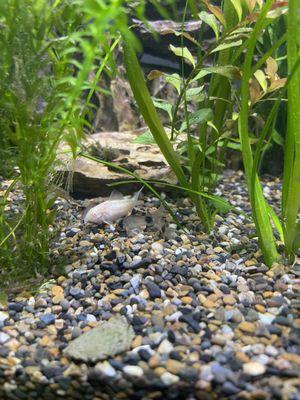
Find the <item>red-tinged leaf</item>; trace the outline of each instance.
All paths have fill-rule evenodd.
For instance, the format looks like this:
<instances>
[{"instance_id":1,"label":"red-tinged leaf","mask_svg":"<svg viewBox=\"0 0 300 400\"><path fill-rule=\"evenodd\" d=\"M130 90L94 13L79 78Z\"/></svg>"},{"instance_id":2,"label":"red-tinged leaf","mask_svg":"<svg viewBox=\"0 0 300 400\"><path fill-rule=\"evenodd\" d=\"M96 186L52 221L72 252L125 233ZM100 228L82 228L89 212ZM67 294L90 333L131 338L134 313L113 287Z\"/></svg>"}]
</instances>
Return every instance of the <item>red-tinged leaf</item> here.
<instances>
[{"instance_id":1,"label":"red-tinged leaf","mask_svg":"<svg viewBox=\"0 0 300 400\"><path fill-rule=\"evenodd\" d=\"M271 57L269 57L266 61L266 66L265 71L271 83L275 80L276 80L277 76L278 67L277 63L275 59Z\"/></svg>"},{"instance_id":2,"label":"red-tinged leaf","mask_svg":"<svg viewBox=\"0 0 300 400\"><path fill-rule=\"evenodd\" d=\"M255 7L257 2L256 0L245 0L245 2L247 6L250 13L254 10Z\"/></svg>"},{"instance_id":3,"label":"red-tinged leaf","mask_svg":"<svg viewBox=\"0 0 300 400\"><path fill-rule=\"evenodd\" d=\"M275 80L274 80L271 84L268 89L268 92L272 92L281 88L285 86L287 79L288 78L283 78Z\"/></svg>"},{"instance_id":4,"label":"red-tinged leaf","mask_svg":"<svg viewBox=\"0 0 300 400\"><path fill-rule=\"evenodd\" d=\"M208 0L204 0L205 5L206 5L210 12L214 14L216 18L220 21L223 26L226 27L226 24L227 26L226 20L223 14L221 9L220 8L209 3Z\"/></svg>"},{"instance_id":5,"label":"red-tinged leaf","mask_svg":"<svg viewBox=\"0 0 300 400\"><path fill-rule=\"evenodd\" d=\"M258 81L254 78L255 79L251 79L249 87L249 91L251 103L252 104L256 103L261 97L262 93Z\"/></svg>"}]
</instances>

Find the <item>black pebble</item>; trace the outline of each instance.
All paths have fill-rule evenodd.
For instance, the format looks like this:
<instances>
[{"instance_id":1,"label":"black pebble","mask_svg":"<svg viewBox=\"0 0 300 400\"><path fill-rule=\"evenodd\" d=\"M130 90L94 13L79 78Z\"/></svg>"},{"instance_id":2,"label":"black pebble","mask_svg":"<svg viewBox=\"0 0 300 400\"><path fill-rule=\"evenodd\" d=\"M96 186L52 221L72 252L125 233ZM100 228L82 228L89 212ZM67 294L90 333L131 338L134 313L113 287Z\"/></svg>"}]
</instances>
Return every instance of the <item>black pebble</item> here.
<instances>
[{"instance_id":1,"label":"black pebble","mask_svg":"<svg viewBox=\"0 0 300 400\"><path fill-rule=\"evenodd\" d=\"M157 284L152 281L148 280L146 282L146 286L149 293L151 299L160 298L161 296L161 290Z\"/></svg>"}]
</instances>

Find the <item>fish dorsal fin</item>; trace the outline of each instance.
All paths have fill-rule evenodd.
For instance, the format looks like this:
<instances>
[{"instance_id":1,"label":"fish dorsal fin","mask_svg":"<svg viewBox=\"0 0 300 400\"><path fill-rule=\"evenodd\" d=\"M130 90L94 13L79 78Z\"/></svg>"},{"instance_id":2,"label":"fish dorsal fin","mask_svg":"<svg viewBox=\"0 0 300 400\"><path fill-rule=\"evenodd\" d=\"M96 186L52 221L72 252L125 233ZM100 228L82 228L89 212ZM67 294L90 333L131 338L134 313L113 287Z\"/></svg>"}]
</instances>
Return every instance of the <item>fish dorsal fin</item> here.
<instances>
[{"instance_id":1,"label":"fish dorsal fin","mask_svg":"<svg viewBox=\"0 0 300 400\"><path fill-rule=\"evenodd\" d=\"M136 202L138 200L139 196L142 191L144 187L144 184L139 191L134 194L133 198Z\"/></svg>"},{"instance_id":2,"label":"fish dorsal fin","mask_svg":"<svg viewBox=\"0 0 300 400\"><path fill-rule=\"evenodd\" d=\"M122 200L124 197L122 193L117 190L113 190L110 195L109 200Z\"/></svg>"}]
</instances>

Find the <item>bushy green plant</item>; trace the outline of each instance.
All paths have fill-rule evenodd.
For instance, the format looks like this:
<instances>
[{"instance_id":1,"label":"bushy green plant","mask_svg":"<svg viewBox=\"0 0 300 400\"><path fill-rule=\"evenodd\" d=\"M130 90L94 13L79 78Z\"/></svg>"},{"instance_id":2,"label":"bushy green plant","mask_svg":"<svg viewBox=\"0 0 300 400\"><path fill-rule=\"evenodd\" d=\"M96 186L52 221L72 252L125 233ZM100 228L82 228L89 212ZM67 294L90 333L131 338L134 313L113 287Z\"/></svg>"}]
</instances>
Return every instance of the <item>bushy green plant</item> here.
<instances>
[{"instance_id":1,"label":"bushy green plant","mask_svg":"<svg viewBox=\"0 0 300 400\"><path fill-rule=\"evenodd\" d=\"M199 46L197 60L184 45L178 48L171 47L172 52L183 59L182 67L186 61L194 68L187 78L174 75L165 77L179 92L178 98L175 104L169 104L158 99L151 99L135 55L135 50L126 32L123 36L125 44L125 60L127 75L140 110L155 140L178 179L180 186L184 188L195 205L205 231L211 229L215 212L221 204L215 203L210 196L204 197L203 193L210 194L217 180L217 176L224 159L224 149L228 146L242 150L243 158L252 208L252 212L265 262L270 265L279 258L273 230L275 226L285 246L286 252L291 261L299 245L299 223L298 219L300 195L299 172L299 73L297 67L299 60L299 4L295 1L289 2L288 33L278 37L272 34L272 27L286 11L287 7L285 3L269 0L264 3L253 1L232 1L224 2L222 8L218 8L211 1L203 0L204 9L198 14L202 21L214 31L216 39L207 51L201 48L201 44L184 32L184 23L181 31L173 34L184 36ZM282 142L274 127L279 107L286 85L288 89L288 127L286 136L282 218L281 222L264 198L257 173L262 155L272 139ZM285 59L283 50L287 37L289 78L281 78L277 75L278 65L274 58L280 48L281 58ZM166 110L171 120L171 135L166 132L154 107ZM198 109L191 114L188 110L188 104L191 99L198 104ZM261 105L264 100L274 102L268 113ZM178 147L175 139L179 138L183 131L187 136ZM184 120L180 122L178 111L184 109ZM193 16L197 8L194 2L187 2L186 5L193 3ZM160 76L158 72L154 71L149 78ZM235 129L239 131L239 140L235 134ZM204 65L208 60L213 66ZM150 139L144 135L141 140ZM239 129L236 125L238 119ZM237 85L237 80L242 83Z\"/></svg>"},{"instance_id":2,"label":"bushy green plant","mask_svg":"<svg viewBox=\"0 0 300 400\"><path fill-rule=\"evenodd\" d=\"M188 190L203 225L204 230L208 231L212 228L216 212L229 210L223 203L214 202L210 197L204 197L203 192L211 196L218 179L219 173L224 167L225 152L228 146L238 147L233 130L237 129L236 124L240 90L241 70L245 49L248 43L253 23L257 17L257 11L243 7L241 1L224 2L222 8L216 7L210 1L204 0L199 9L195 3L187 1L181 31L173 32L177 36L191 41L198 49L197 59L193 56L188 48L183 46L183 39L181 47L170 46L170 50L177 56L181 57L183 73L181 77L177 74L167 75L154 70L149 76L150 80L162 74L168 82L174 85L179 94L175 104L170 104L157 99L151 99L135 56L135 50L130 40L126 37L127 33L123 35L125 44L124 49L127 75L140 110L155 140L178 179L180 185ZM192 5L190 12L202 21L198 41L185 32L184 26L188 5ZM171 135L167 134L154 107L166 110L171 120ZM207 50L202 47L203 32L207 27L214 32L215 40ZM184 69L185 63L189 63L193 71L185 78ZM189 108L192 101L196 108L192 113ZM184 115L184 120L180 119L180 110ZM143 136L141 140L147 139Z\"/></svg>"},{"instance_id":3,"label":"bushy green plant","mask_svg":"<svg viewBox=\"0 0 300 400\"><path fill-rule=\"evenodd\" d=\"M56 162L58 146L64 141L68 142L75 157L80 138L87 123L86 116L92 91L96 90L97 81L105 66L105 50L108 46L107 30L115 31L111 23L122 15L122 0L100 1L94 0L58 1L50 2L46 0L8 0L0 3L0 133L1 141L6 147L2 157L8 160L8 154L13 155L14 164L18 167L18 174L7 190L0 204L0 252L2 277L6 273L28 276L36 272L45 273L49 264L49 243L54 212L53 205L56 197L48 190L49 177L53 171ZM22 212L11 219L5 210L9 193L19 181L25 197ZM87 100L83 101L82 95L84 91L88 91ZM90 83L89 76L93 72L96 78Z\"/></svg>"}]
</instances>

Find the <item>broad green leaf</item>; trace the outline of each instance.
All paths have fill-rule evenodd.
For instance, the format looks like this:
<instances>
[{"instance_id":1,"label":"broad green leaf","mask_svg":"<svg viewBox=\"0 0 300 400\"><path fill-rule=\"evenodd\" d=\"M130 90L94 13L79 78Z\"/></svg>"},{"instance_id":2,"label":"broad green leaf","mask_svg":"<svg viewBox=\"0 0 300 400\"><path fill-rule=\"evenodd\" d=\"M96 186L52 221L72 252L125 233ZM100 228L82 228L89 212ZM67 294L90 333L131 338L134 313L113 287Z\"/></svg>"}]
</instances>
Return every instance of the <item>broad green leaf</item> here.
<instances>
[{"instance_id":1,"label":"broad green leaf","mask_svg":"<svg viewBox=\"0 0 300 400\"><path fill-rule=\"evenodd\" d=\"M225 43L224 43L216 47L211 53L212 53L224 50L229 48L241 46L243 42L241 41L243 40L239 40L235 42Z\"/></svg>"},{"instance_id":2,"label":"broad green leaf","mask_svg":"<svg viewBox=\"0 0 300 400\"><path fill-rule=\"evenodd\" d=\"M171 121L172 119L172 109L173 105L168 102L164 100L153 98L152 99L154 104L156 108L162 109L162 110L166 111L170 119Z\"/></svg>"},{"instance_id":3,"label":"broad green leaf","mask_svg":"<svg viewBox=\"0 0 300 400\"><path fill-rule=\"evenodd\" d=\"M224 66L208 67L203 69L194 77L192 81L195 81L209 74L213 74L213 73L221 75L229 79L240 79L241 77L241 71L236 67L231 65L228 65Z\"/></svg>"},{"instance_id":4,"label":"broad green leaf","mask_svg":"<svg viewBox=\"0 0 300 400\"><path fill-rule=\"evenodd\" d=\"M169 48L176 56L182 57L195 67L195 61L193 56L187 47L176 47L172 45L170 45Z\"/></svg>"},{"instance_id":5,"label":"broad green leaf","mask_svg":"<svg viewBox=\"0 0 300 400\"><path fill-rule=\"evenodd\" d=\"M196 101L200 102L205 100L205 93L203 93L203 89L204 87L202 84L202 86L195 88L191 88L186 91L186 100L189 101Z\"/></svg>"},{"instance_id":6,"label":"broad green leaf","mask_svg":"<svg viewBox=\"0 0 300 400\"><path fill-rule=\"evenodd\" d=\"M201 124L207 122L213 118L213 113L211 109L209 108L205 108L198 110L190 115L189 118L189 125L197 124ZM187 121L183 121L183 122L180 128L180 131L184 131L187 127Z\"/></svg>"},{"instance_id":7,"label":"broad green leaf","mask_svg":"<svg viewBox=\"0 0 300 400\"><path fill-rule=\"evenodd\" d=\"M155 139L154 141L153 135L152 135L150 130L148 130L136 138L134 139L132 143L137 144L155 144Z\"/></svg>"},{"instance_id":8,"label":"broad green leaf","mask_svg":"<svg viewBox=\"0 0 300 400\"><path fill-rule=\"evenodd\" d=\"M241 0L230 0L234 7L238 17L239 23L242 19L242 9Z\"/></svg>"},{"instance_id":9,"label":"broad green leaf","mask_svg":"<svg viewBox=\"0 0 300 400\"><path fill-rule=\"evenodd\" d=\"M260 70L258 69L254 74L254 75L262 89L265 93L267 91L267 87L268 85L266 77L262 70Z\"/></svg>"},{"instance_id":10,"label":"broad green leaf","mask_svg":"<svg viewBox=\"0 0 300 400\"><path fill-rule=\"evenodd\" d=\"M145 82L144 77L137 59L134 47L133 47L131 38L127 30L123 30L122 33L124 44L123 50L124 52L124 65L125 63L127 77L129 82L139 109L155 140L166 160L177 177L182 186L187 186L188 184L187 179L181 166L179 157L174 148L163 126L157 113L148 89Z\"/></svg>"},{"instance_id":11,"label":"broad green leaf","mask_svg":"<svg viewBox=\"0 0 300 400\"><path fill-rule=\"evenodd\" d=\"M217 20L214 15L209 13L205 11L203 11L198 14L200 19L203 21L212 28L215 34L217 41L219 38L219 30Z\"/></svg>"},{"instance_id":12,"label":"broad green leaf","mask_svg":"<svg viewBox=\"0 0 300 400\"><path fill-rule=\"evenodd\" d=\"M177 74L176 73L169 75L165 75L165 80L170 84L177 90L178 94L180 94L181 90L181 77Z\"/></svg>"}]
</instances>

